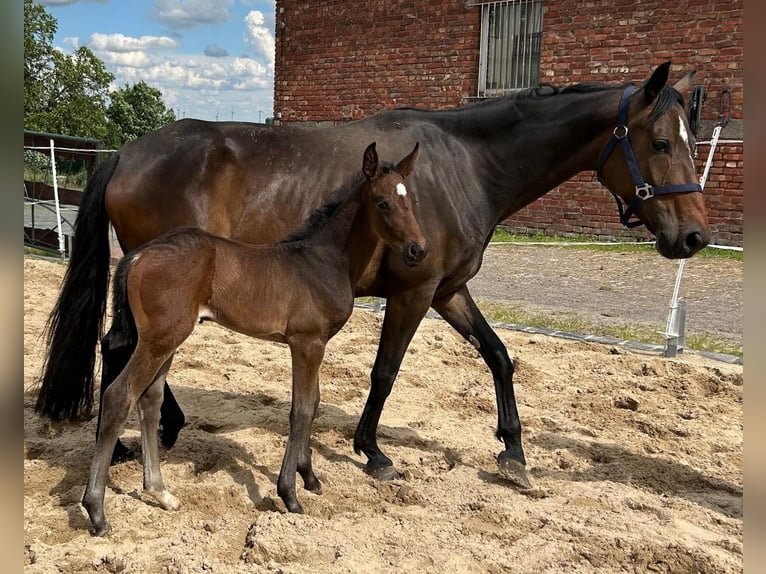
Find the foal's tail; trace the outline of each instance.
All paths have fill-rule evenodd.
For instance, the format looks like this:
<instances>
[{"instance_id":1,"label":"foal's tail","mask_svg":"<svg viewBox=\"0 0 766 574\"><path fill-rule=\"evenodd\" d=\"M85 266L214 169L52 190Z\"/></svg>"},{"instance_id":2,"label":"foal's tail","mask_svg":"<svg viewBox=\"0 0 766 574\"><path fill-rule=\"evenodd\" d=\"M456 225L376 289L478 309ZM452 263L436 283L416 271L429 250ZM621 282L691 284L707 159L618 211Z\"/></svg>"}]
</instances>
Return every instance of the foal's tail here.
<instances>
[{"instance_id":1,"label":"foal's tail","mask_svg":"<svg viewBox=\"0 0 766 574\"><path fill-rule=\"evenodd\" d=\"M47 354L43 367L40 390L35 409L38 414L54 419L74 419L81 413L90 414L93 403L93 390L96 344L101 337L108 290L110 257L109 222L105 207L105 191L119 160L119 151L98 167L89 180L85 189L74 227L74 241L70 260L58 299L46 325Z\"/></svg>"},{"instance_id":2,"label":"foal's tail","mask_svg":"<svg viewBox=\"0 0 766 574\"><path fill-rule=\"evenodd\" d=\"M137 331L133 314L130 308L127 291L127 281L130 268L138 253L134 252L121 259L115 271L112 296L113 318L110 334L116 346L130 348L135 348L137 341Z\"/></svg>"}]
</instances>

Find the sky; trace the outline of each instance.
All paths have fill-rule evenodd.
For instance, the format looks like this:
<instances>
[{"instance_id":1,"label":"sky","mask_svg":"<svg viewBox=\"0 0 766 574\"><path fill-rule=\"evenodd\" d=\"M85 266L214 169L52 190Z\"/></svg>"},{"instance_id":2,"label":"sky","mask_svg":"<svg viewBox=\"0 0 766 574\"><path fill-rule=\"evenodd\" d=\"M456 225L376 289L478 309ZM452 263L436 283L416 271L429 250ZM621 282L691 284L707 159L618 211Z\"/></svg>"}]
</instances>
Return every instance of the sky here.
<instances>
[{"instance_id":1,"label":"sky","mask_svg":"<svg viewBox=\"0 0 766 574\"><path fill-rule=\"evenodd\" d=\"M142 81L160 90L166 105L174 110L178 118L190 117L208 120L226 120L262 122L273 113L274 47L274 0L36 0L58 21L58 29L54 39L54 47L70 55L78 46L88 46L115 77L112 88L116 89Z\"/></svg>"}]
</instances>

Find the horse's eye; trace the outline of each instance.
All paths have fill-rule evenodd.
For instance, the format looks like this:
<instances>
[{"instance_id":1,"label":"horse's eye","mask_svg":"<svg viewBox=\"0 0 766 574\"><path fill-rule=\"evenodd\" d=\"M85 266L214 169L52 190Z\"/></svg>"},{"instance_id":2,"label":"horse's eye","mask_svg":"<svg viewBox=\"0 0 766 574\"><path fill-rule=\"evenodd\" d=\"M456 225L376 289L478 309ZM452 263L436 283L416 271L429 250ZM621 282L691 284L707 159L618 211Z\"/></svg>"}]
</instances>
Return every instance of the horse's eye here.
<instances>
[{"instance_id":1,"label":"horse's eye","mask_svg":"<svg viewBox=\"0 0 766 574\"><path fill-rule=\"evenodd\" d=\"M387 211L389 208L389 203L384 200L378 200L376 205L379 210L383 211Z\"/></svg>"},{"instance_id":2,"label":"horse's eye","mask_svg":"<svg viewBox=\"0 0 766 574\"><path fill-rule=\"evenodd\" d=\"M666 140L659 139L653 141L653 148L658 152L662 153L666 153L670 150L669 142Z\"/></svg>"}]
</instances>

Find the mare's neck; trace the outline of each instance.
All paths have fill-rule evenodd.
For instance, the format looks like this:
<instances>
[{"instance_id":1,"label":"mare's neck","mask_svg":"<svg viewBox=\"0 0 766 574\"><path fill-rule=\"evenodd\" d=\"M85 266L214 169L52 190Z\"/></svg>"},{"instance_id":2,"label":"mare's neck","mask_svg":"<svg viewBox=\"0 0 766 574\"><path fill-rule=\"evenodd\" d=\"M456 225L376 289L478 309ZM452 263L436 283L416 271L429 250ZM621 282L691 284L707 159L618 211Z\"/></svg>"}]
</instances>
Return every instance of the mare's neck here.
<instances>
[{"instance_id":1,"label":"mare's neck","mask_svg":"<svg viewBox=\"0 0 766 574\"><path fill-rule=\"evenodd\" d=\"M605 89L591 92L564 93L536 98L500 99L465 115L465 120L456 126L464 138L474 134L471 144L478 162L477 175L498 223L581 171L596 169L599 155L612 132L617 118L617 106L622 90Z\"/></svg>"}]
</instances>

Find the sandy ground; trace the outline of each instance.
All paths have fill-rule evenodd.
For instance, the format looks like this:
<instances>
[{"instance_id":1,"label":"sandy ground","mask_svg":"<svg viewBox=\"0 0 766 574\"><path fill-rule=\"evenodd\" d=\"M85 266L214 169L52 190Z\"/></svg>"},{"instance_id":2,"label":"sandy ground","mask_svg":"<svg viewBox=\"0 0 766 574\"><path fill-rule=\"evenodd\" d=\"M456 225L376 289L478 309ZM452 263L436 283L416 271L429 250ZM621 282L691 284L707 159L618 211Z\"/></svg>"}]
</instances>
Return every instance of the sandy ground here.
<instances>
[{"instance_id":1,"label":"sandy ground","mask_svg":"<svg viewBox=\"0 0 766 574\"><path fill-rule=\"evenodd\" d=\"M40 335L65 268L48 260L25 259L25 555L27 572L111 572L162 573L211 572L281 572L285 573L394 572L589 573L593 572L742 573L743 481L742 366L720 363L688 352L671 359L593 344L501 330L500 335L517 361L516 389L533 489L521 492L498 476L493 456L502 448L493 437L496 414L491 376L476 351L441 321L425 319L414 339L380 423L379 441L403 475L398 481L378 483L363 473L364 459L352 453L352 436L368 390L368 379L382 316L358 309L342 332L331 341L321 373L322 401L313 434L314 467L324 486L321 496L298 490L306 515L286 515L275 485L286 440L290 394L289 354L286 346L252 340L210 324L201 325L178 352L170 380L189 421L176 446L162 455L163 478L183 504L177 512L164 511L141 495L141 461L112 467L105 508L114 530L107 538L92 539L80 502L93 450L95 421L52 427L34 415L34 384L45 348ZM132 415L124 439L138 448L137 420Z\"/></svg>"}]
</instances>

